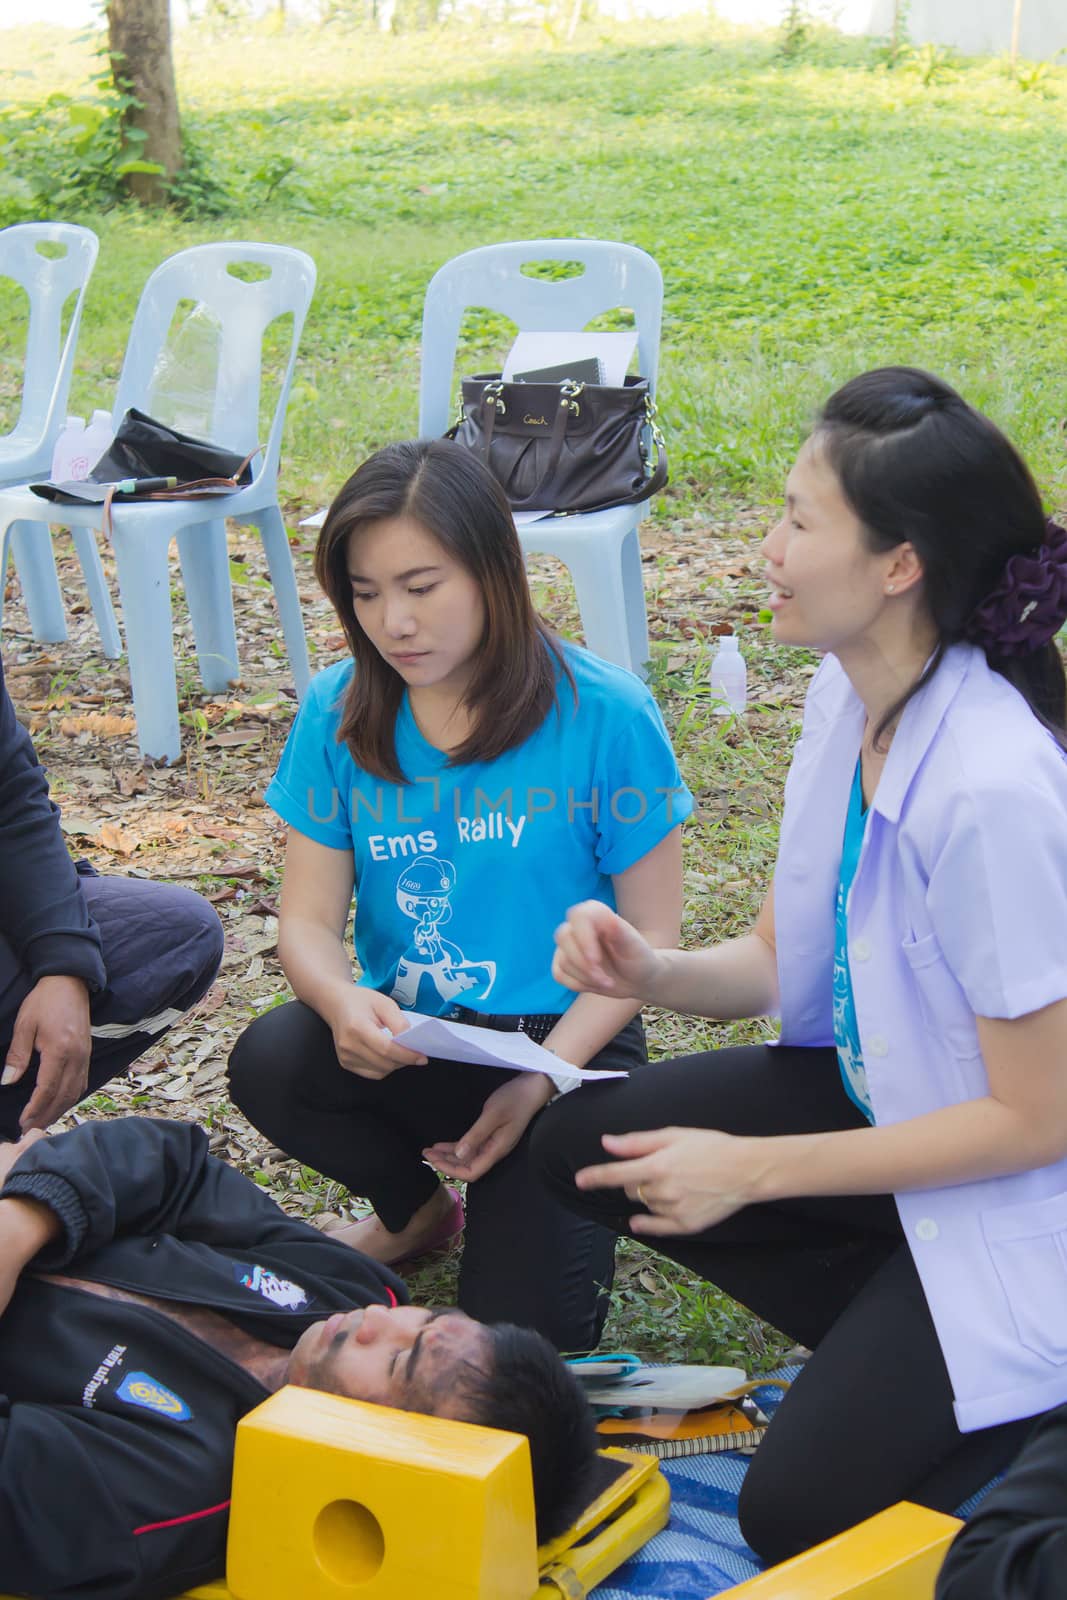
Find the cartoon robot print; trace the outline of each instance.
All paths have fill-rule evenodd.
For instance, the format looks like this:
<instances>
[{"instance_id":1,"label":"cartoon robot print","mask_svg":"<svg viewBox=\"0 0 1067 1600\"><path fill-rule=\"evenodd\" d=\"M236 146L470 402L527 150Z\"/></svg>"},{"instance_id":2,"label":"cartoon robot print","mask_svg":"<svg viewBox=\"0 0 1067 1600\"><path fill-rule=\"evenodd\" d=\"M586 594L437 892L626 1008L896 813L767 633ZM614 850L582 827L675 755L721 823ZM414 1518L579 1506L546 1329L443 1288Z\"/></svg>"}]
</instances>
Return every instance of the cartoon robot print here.
<instances>
[{"instance_id":1,"label":"cartoon robot print","mask_svg":"<svg viewBox=\"0 0 1067 1600\"><path fill-rule=\"evenodd\" d=\"M441 936L440 929L453 915L451 901L456 875L453 863L421 854L405 866L397 882L396 899L401 911L416 922L413 941L399 962L391 996L402 1007L436 1012L436 1002L454 1003L486 998L492 988L496 973L495 961L470 962L456 945Z\"/></svg>"}]
</instances>

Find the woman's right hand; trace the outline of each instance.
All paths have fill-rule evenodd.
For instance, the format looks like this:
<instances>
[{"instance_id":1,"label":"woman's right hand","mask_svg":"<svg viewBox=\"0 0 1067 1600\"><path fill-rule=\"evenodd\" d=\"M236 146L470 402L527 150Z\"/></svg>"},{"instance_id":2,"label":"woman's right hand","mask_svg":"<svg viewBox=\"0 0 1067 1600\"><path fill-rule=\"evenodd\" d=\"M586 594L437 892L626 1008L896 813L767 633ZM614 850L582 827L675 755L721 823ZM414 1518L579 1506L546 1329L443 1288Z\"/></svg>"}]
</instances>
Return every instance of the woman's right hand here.
<instances>
[{"instance_id":1,"label":"woman's right hand","mask_svg":"<svg viewBox=\"0 0 1067 1600\"><path fill-rule=\"evenodd\" d=\"M572 990L595 993L612 998L651 999L650 990L665 961L665 952L653 948L634 927L600 901L585 901L571 908L564 923L556 931L556 950L552 970L555 979Z\"/></svg>"},{"instance_id":2,"label":"woman's right hand","mask_svg":"<svg viewBox=\"0 0 1067 1600\"><path fill-rule=\"evenodd\" d=\"M402 1034L412 1020L394 1001L376 990L350 984L331 1006L327 1020L330 1025L339 1062L344 1069L366 1078L381 1079L401 1067L426 1064L427 1056L406 1049L390 1036Z\"/></svg>"}]
</instances>

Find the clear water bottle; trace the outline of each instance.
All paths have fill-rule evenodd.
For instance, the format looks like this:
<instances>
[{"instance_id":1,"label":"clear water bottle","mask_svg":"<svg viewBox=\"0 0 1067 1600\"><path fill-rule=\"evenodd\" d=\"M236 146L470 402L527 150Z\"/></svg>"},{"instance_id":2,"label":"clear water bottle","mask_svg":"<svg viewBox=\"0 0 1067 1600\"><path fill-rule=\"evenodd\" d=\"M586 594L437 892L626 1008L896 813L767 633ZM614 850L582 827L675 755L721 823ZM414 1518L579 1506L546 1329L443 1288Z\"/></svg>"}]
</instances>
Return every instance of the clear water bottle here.
<instances>
[{"instance_id":1,"label":"clear water bottle","mask_svg":"<svg viewBox=\"0 0 1067 1600\"><path fill-rule=\"evenodd\" d=\"M93 412L91 420L84 433L84 449L89 461L89 467L83 476L87 476L110 447L113 437L111 413L103 409L97 409Z\"/></svg>"},{"instance_id":2,"label":"clear water bottle","mask_svg":"<svg viewBox=\"0 0 1067 1600\"><path fill-rule=\"evenodd\" d=\"M55 444L51 466L51 481L56 482L80 481L87 477L91 464L87 458L84 441L86 432L84 419L79 416L73 415L67 417L64 427Z\"/></svg>"},{"instance_id":3,"label":"clear water bottle","mask_svg":"<svg viewBox=\"0 0 1067 1600\"><path fill-rule=\"evenodd\" d=\"M744 711L747 697L747 673L744 660L740 652L737 637L732 634L721 636L710 667L709 682L711 693L720 702L714 707L715 715L737 714Z\"/></svg>"},{"instance_id":4,"label":"clear water bottle","mask_svg":"<svg viewBox=\"0 0 1067 1600\"><path fill-rule=\"evenodd\" d=\"M200 439L212 439L214 406L221 357L222 325L213 310L203 302L198 302L179 324L169 330L167 340L156 361L150 381L147 408L152 418Z\"/></svg>"}]
</instances>

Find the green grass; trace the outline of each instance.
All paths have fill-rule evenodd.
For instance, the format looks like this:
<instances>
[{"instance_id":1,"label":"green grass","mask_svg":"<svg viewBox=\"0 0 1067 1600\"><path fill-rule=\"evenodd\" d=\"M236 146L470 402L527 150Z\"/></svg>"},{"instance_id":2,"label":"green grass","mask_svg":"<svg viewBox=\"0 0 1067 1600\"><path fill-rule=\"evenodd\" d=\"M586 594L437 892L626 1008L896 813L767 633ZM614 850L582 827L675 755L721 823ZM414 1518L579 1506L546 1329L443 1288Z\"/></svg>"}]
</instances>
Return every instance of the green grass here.
<instances>
[{"instance_id":1,"label":"green grass","mask_svg":"<svg viewBox=\"0 0 1067 1600\"><path fill-rule=\"evenodd\" d=\"M329 27L285 36L252 30L178 35L178 71L186 127L227 198L225 215L196 222L119 210L85 217L102 235L102 253L89 300L73 399L82 409L104 396L117 370L137 293L152 265L181 245L228 235L287 241L310 250L320 269L288 431L286 490L295 499L321 499L367 448L413 428L422 290L435 267L463 247L510 237L573 234L622 238L651 251L665 272L666 304L661 400L669 430L675 493L687 507L725 496L772 498L813 410L834 383L861 367L894 360L930 365L958 382L1018 438L1053 501L1063 498L1061 331L1067 319L1067 69L1051 69L1028 94L994 61L942 63L929 83L919 61L889 69L875 44L823 35L788 63L776 38L692 21L637 28L586 26L568 47L542 29L448 30L394 37ZM39 28L10 33L0 90L25 109L55 89L82 96L95 58ZM500 321L483 315L470 320L466 368L504 340ZM71 136L63 106L52 114L55 139Z\"/></svg>"},{"instance_id":2,"label":"green grass","mask_svg":"<svg viewBox=\"0 0 1067 1600\"><path fill-rule=\"evenodd\" d=\"M906 361L939 370L1009 430L1031 460L1051 508L1066 504L1064 356L1067 306L1067 69L1012 82L1002 64L923 53L890 69L878 44L817 34L787 61L778 37L688 20L631 27L585 23L571 46L540 28L449 29L392 37L331 27L281 35L253 28L179 34L177 52L184 123L222 196L222 214L200 219L71 202L78 184L99 195L67 103L40 109L54 90L91 102L89 46L37 27L5 34L0 103L0 220L14 220L28 185L100 233L101 257L88 297L72 400L81 413L109 400L141 284L160 259L189 244L224 237L284 241L311 252L320 278L305 333L283 452L282 498L293 513L322 505L369 449L415 430L422 292L436 266L471 245L538 235L619 238L646 248L662 265L666 291L660 395L674 480L647 523L647 587L656 648L653 679L701 815L686 831L686 942L700 944L745 929L771 875L781 789L809 663L771 650L756 619L761 598L754 544L815 408L840 379L874 364ZM653 1355L773 1365L784 1345L730 1302L636 1246L623 1248L608 1339ZM713 718L702 690L708 655L699 630L722 620L741 627L754 695L745 723ZM727 1027L654 1014L648 1024L654 1056L764 1036L765 1024ZM484 370L509 342L500 320L483 313L467 320L460 370ZM0 295L0 428L17 389L16 304ZM534 571L536 599L564 630L575 627L573 606L546 563ZM456 1265L451 1258L416 1275L415 1293L449 1299ZM218 756L192 745L189 781L209 793ZM334 1187L300 1178L301 1205L334 1206ZM62 775L62 746L48 752L54 774Z\"/></svg>"}]
</instances>

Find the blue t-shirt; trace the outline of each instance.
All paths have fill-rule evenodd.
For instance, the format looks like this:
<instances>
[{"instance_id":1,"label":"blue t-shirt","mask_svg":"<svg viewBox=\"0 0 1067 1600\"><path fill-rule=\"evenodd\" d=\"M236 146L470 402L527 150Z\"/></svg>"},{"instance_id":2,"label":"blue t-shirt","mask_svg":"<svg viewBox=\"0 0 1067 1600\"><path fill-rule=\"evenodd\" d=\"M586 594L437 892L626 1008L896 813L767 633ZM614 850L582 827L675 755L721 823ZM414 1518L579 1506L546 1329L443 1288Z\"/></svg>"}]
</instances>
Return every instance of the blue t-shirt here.
<instances>
[{"instance_id":1,"label":"blue t-shirt","mask_svg":"<svg viewBox=\"0 0 1067 1600\"><path fill-rule=\"evenodd\" d=\"M389 995L402 1007L445 1016L457 1004L488 1013L560 1013L576 998L550 975L555 931L570 905L588 898L615 905L611 880L642 858L694 809L654 699L640 679L576 647L565 647L578 698L560 674L557 705L530 739L490 762L449 766L447 755L422 738L404 694L394 736L400 769L412 780L403 786L363 773L337 736L342 704L354 666L349 659L315 676L299 712L265 799L285 822L320 844L354 853L356 905L354 939L363 984Z\"/></svg>"},{"instance_id":2,"label":"blue t-shirt","mask_svg":"<svg viewBox=\"0 0 1067 1600\"><path fill-rule=\"evenodd\" d=\"M833 980L833 1006L834 1036L842 1079L848 1095L872 1124L875 1119L870 1099L857 1022L848 956L847 899L860 857L866 822L866 808L863 803L861 764L857 761L847 812L836 904Z\"/></svg>"}]
</instances>

